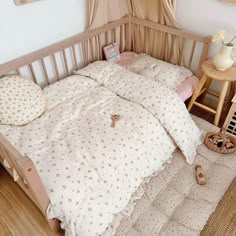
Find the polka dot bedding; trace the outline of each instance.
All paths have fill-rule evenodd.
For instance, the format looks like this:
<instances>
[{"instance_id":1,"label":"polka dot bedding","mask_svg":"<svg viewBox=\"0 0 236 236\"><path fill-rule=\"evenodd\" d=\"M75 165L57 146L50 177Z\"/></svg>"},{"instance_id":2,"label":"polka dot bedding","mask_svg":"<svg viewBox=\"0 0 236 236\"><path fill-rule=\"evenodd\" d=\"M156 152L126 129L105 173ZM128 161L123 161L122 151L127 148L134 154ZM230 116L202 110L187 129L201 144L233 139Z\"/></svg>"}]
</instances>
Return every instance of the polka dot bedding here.
<instances>
[{"instance_id":1,"label":"polka dot bedding","mask_svg":"<svg viewBox=\"0 0 236 236\"><path fill-rule=\"evenodd\" d=\"M48 102L48 108L40 118L23 127L13 127L5 125L0 125L0 132L23 154L27 154L33 161L42 180L51 202L47 212L48 218L58 218L62 222L61 227L65 229L65 234L74 236L78 235L82 236L107 235L112 230L114 217L119 214L133 208L137 191L142 183L149 177L163 168L166 162L170 160L177 145L183 147L188 144L190 150L185 150L189 162L193 161L194 151L199 140L200 133L184 108L181 100L176 99L175 94L164 88L155 88L155 84L143 83L143 77L128 71L121 67L117 68L112 64L99 64L93 64L97 69L87 67L90 78L85 76L86 68L80 71L81 75L75 75L45 88L44 93ZM111 116L115 114L119 115L120 119L116 123L115 128L111 127L112 122ZM173 122L172 116L176 116L179 121ZM177 107L173 110L168 110L169 104L171 108ZM173 123L168 123L168 118Z\"/></svg>"},{"instance_id":2,"label":"polka dot bedding","mask_svg":"<svg viewBox=\"0 0 236 236\"><path fill-rule=\"evenodd\" d=\"M119 65L104 61L98 61L77 72L79 74L90 77L114 92L118 95L130 101L137 103L141 105L150 112L158 119L181 150L185 156L188 163L192 165L196 152L196 146L201 143L201 133L200 131L191 118L182 101L174 91L152 80L147 80L143 77L125 69Z\"/></svg>"},{"instance_id":3,"label":"polka dot bedding","mask_svg":"<svg viewBox=\"0 0 236 236\"><path fill-rule=\"evenodd\" d=\"M45 111L46 107L46 100L42 93L42 89L32 81L21 76L6 76L0 80L0 124L20 126L21 125L25 125L37 118Z\"/></svg>"}]
</instances>

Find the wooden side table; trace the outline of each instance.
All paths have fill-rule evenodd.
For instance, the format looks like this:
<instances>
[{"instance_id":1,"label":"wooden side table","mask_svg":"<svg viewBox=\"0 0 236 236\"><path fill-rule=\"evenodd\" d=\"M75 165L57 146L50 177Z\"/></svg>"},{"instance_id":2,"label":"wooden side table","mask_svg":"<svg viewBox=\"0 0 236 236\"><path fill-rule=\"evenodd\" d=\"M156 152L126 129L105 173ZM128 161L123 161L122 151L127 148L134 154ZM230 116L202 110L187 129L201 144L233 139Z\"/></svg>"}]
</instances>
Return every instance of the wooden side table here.
<instances>
[{"instance_id":1,"label":"wooden side table","mask_svg":"<svg viewBox=\"0 0 236 236\"><path fill-rule=\"evenodd\" d=\"M234 87L236 79L236 67L234 66L224 71L217 70L213 64L211 60L205 61L202 65L203 74L197 87L188 105L188 110L189 112L192 108L194 104L195 105L205 110L214 114L215 114L214 123L214 125L218 126L223 106L228 89L229 85L232 83L233 87L232 85L230 93L231 100L235 92L234 91ZM218 97L218 104L216 110L213 109L205 105L200 102L205 99L204 98L207 92L209 94ZM212 81L213 80L217 80L222 82L222 86L221 91L219 95L208 90ZM198 102L196 101L199 96L203 95L202 100Z\"/></svg>"}]
</instances>

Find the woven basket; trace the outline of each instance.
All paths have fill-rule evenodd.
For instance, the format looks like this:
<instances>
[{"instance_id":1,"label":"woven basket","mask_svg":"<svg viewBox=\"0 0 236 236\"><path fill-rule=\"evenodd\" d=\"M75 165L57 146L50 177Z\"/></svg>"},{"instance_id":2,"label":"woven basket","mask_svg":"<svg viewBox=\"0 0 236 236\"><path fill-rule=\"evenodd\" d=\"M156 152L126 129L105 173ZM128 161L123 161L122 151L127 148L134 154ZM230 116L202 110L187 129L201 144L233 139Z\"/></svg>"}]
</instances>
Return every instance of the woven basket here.
<instances>
[{"instance_id":1,"label":"woven basket","mask_svg":"<svg viewBox=\"0 0 236 236\"><path fill-rule=\"evenodd\" d=\"M225 144L223 143L222 147L218 147L211 142L210 141L210 137L211 139L213 135L219 135L223 140L223 133L219 132L219 133L218 133L211 132L207 133L204 140L204 144L211 150L218 153L227 154L235 152L236 148L236 139L233 137L229 135L225 135L225 138L231 139L230 140L234 145L234 147L233 148L229 148L229 149L224 148Z\"/></svg>"}]
</instances>

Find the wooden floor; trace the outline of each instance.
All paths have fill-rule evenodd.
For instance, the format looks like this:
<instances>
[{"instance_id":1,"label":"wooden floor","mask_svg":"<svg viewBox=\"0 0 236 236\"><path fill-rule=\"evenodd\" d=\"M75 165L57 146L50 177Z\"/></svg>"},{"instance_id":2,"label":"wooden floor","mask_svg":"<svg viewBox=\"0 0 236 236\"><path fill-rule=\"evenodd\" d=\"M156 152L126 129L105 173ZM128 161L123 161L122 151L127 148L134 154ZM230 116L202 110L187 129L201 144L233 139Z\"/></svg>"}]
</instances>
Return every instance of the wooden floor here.
<instances>
[{"instance_id":1,"label":"wooden floor","mask_svg":"<svg viewBox=\"0 0 236 236\"><path fill-rule=\"evenodd\" d=\"M55 236L50 229L41 213L37 208L12 179L8 173L4 169L0 164L0 236L46 236L50 235Z\"/></svg>"},{"instance_id":2,"label":"wooden floor","mask_svg":"<svg viewBox=\"0 0 236 236\"><path fill-rule=\"evenodd\" d=\"M207 121L213 124L214 120L214 116L213 114L206 111L198 107L194 106L193 107L190 113ZM229 110L227 108L226 106L226 108L222 110L221 116L220 118L218 127L223 127L225 120L227 116Z\"/></svg>"}]
</instances>

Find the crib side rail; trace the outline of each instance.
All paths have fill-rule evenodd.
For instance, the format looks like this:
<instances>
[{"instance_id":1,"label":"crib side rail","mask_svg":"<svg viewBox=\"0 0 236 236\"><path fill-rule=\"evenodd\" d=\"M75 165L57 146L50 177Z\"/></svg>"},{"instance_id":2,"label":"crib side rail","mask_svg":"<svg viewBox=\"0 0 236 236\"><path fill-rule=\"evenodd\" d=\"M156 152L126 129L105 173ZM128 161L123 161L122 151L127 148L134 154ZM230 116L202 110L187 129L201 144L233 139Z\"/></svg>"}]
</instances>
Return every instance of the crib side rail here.
<instances>
[{"instance_id":1,"label":"crib side rail","mask_svg":"<svg viewBox=\"0 0 236 236\"><path fill-rule=\"evenodd\" d=\"M19 151L15 150L17 149L7 141L1 133L0 136L0 162L7 171L13 178L13 170L15 170L19 177L16 182L18 183L23 190L35 204L40 210L46 218L46 211L50 202L49 197L45 189L38 173L33 162L29 157L21 155ZM48 220L49 224L51 228L55 231L59 231L59 222L56 220ZM9 164L8 168L4 163L4 159Z\"/></svg>"}]
</instances>

